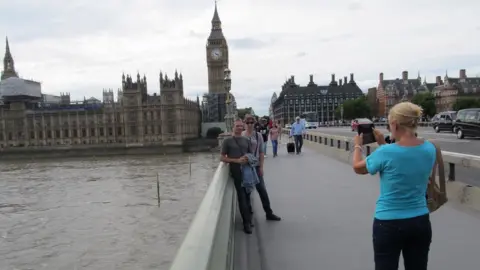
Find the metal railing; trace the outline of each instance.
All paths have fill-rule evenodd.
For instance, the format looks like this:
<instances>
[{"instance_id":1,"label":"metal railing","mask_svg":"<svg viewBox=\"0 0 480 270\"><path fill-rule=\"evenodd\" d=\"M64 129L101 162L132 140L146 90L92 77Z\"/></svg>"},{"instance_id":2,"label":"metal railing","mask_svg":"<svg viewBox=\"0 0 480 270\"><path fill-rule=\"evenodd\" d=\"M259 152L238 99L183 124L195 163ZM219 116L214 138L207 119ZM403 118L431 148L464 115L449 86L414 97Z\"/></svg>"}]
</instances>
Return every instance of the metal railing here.
<instances>
[{"instance_id":1,"label":"metal railing","mask_svg":"<svg viewBox=\"0 0 480 270\"><path fill-rule=\"evenodd\" d=\"M351 125L351 123L349 121L348 123L339 124L323 125L318 126L320 127L350 127ZM432 127L434 123L435 122L420 122L418 125L421 127ZM374 122L374 125L377 126L385 126L388 124L385 122Z\"/></svg>"},{"instance_id":2,"label":"metal railing","mask_svg":"<svg viewBox=\"0 0 480 270\"><path fill-rule=\"evenodd\" d=\"M333 155L345 161L349 161L353 138L342 136L338 136L316 132L307 131L303 138L306 140L315 143L321 144L322 146L326 146L336 151ZM443 159L448 168L448 181L456 181L455 170L457 166L468 168L480 168L480 157L472 155L452 152L446 151L442 151ZM365 145L365 151L367 156L374 151L379 146L376 144ZM284 129L284 134L289 134L290 130L288 129Z\"/></svg>"},{"instance_id":3,"label":"metal railing","mask_svg":"<svg viewBox=\"0 0 480 270\"><path fill-rule=\"evenodd\" d=\"M195 216L169 270L233 270L234 231L236 204L236 195L233 183L229 175L229 165L221 162L215 173L212 181L201 203Z\"/></svg>"}]
</instances>

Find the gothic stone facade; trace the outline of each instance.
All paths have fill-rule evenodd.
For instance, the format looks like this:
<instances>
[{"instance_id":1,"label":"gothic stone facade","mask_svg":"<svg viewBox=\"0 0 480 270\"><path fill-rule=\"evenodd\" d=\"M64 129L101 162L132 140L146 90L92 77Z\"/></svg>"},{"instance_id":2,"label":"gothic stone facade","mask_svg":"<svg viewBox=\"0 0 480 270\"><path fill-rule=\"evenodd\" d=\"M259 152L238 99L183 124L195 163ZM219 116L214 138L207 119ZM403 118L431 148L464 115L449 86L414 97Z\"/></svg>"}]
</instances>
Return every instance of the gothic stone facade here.
<instances>
[{"instance_id":1,"label":"gothic stone facade","mask_svg":"<svg viewBox=\"0 0 480 270\"><path fill-rule=\"evenodd\" d=\"M142 146L155 145L180 145L186 139L198 137L199 131L200 114L199 103L184 98L183 79L182 75L176 72L172 79L160 72L160 94L147 95L147 84L145 75L142 79L138 73L136 81L130 76L122 75L122 89L119 93L117 102L113 102L113 91L104 92L104 102L99 104L92 104L87 101L76 104L71 104L69 94L62 94L60 103L53 106L39 106L37 101L29 100L24 97L9 97L0 108L0 148L16 147L77 146L128 145ZM17 76L13 65L13 61L8 44L4 64L4 78L9 78Z\"/></svg>"},{"instance_id":2,"label":"gothic stone facade","mask_svg":"<svg viewBox=\"0 0 480 270\"><path fill-rule=\"evenodd\" d=\"M208 71L208 84L209 94L225 93L224 82L224 71L229 65L228 45L225 37L223 33L221 25L221 21L218 14L217 6L215 3L215 9L211 24L212 25L210 34L207 40L206 51L206 55Z\"/></svg>"}]
</instances>

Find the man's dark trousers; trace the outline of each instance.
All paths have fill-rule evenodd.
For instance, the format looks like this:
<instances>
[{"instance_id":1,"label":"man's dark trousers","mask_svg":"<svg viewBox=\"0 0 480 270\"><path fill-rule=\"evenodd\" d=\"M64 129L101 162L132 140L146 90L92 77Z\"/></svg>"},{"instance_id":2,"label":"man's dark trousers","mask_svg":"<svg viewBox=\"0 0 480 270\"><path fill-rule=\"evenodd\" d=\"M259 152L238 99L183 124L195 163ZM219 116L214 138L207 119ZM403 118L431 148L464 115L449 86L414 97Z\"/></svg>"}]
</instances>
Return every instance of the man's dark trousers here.
<instances>
[{"instance_id":1,"label":"man's dark trousers","mask_svg":"<svg viewBox=\"0 0 480 270\"><path fill-rule=\"evenodd\" d=\"M295 146L297 154L298 153L300 153L303 145L303 135L294 135Z\"/></svg>"},{"instance_id":2,"label":"man's dark trousers","mask_svg":"<svg viewBox=\"0 0 480 270\"><path fill-rule=\"evenodd\" d=\"M263 176L260 173L259 167L256 167L256 171L259 178L259 182L256 186L256 189L260 197L264 211L265 211L266 215L270 215L274 213L273 212L270 205L270 202ZM248 207L250 211L251 214L253 211L251 203L250 194L247 194L247 199Z\"/></svg>"},{"instance_id":3,"label":"man's dark trousers","mask_svg":"<svg viewBox=\"0 0 480 270\"><path fill-rule=\"evenodd\" d=\"M242 185L242 178L241 165L234 163L230 163L230 173L233 179L237 195L238 204L241 216L242 216L243 224L251 224L252 218L250 203L250 198L245 189Z\"/></svg>"}]
</instances>

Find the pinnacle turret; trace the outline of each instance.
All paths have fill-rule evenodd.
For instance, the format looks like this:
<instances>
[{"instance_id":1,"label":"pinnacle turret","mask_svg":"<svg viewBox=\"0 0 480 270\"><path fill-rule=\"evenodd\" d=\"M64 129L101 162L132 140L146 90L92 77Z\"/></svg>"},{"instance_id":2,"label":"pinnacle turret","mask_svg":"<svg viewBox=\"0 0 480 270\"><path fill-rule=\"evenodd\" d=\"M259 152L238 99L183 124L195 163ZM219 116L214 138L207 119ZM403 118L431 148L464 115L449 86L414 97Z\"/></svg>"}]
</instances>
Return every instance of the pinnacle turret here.
<instances>
[{"instance_id":1,"label":"pinnacle turret","mask_svg":"<svg viewBox=\"0 0 480 270\"><path fill-rule=\"evenodd\" d=\"M2 80L11 77L18 77L18 75L15 70L14 61L12 56L10 50L9 44L8 37L6 37L6 44L4 60L4 65L3 72L1 78Z\"/></svg>"}]
</instances>

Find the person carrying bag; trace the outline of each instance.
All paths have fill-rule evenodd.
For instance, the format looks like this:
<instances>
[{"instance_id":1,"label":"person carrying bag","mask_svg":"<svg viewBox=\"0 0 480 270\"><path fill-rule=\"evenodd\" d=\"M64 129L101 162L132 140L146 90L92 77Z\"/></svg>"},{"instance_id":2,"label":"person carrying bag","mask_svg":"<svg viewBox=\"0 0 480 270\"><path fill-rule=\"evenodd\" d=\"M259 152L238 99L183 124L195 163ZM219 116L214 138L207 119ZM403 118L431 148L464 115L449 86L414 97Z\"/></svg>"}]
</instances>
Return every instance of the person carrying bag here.
<instances>
[{"instance_id":1,"label":"person carrying bag","mask_svg":"<svg viewBox=\"0 0 480 270\"><path fill-rule=\"evenodd\" d=\"M361 133L354 138L354 148L352 166L355 173L360 174L380 175L380 193L376 204L372 230L375 270L398 270L400 255L403 255L405 270L427 270L430 246L432 239L432 228L430 220L430 213L439 209L447 200L444 167L440 149L430 141L417 138L416 130L423 111L419 106L409 102L401 102L391 108L388 115L388 122L391 134L391 140L396 143L387 144L384 136L379 130L375 129L374 134L379 147L365 158L362 154L363 137ZM439 185L435 178L439 169Z\"/></svg>"}]
</instances>

